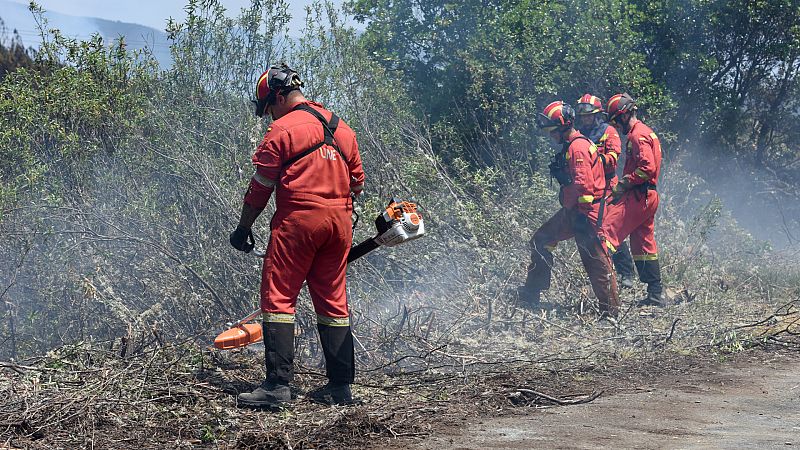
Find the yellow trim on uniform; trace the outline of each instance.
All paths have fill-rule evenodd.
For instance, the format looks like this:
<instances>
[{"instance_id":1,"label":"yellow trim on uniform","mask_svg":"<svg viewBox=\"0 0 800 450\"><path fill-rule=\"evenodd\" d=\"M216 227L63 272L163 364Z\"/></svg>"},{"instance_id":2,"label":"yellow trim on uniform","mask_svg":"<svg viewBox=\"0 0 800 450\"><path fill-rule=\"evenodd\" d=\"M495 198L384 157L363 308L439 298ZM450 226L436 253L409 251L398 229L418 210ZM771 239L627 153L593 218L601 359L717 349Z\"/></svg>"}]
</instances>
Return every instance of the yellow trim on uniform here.
<instances>
[{"instance_id":1,"label":"yellow trim on uniform","mask_svg":"<svg viewBox=\"0 0 800 450\"><path fill-rule=\"evenodd\" d=\"M655 254L633 255L632 256L634 261L653 261L658 260L658 255L657 253Z\"/></svg>"},{"instance_id":2,"label":"yellow trim on uniform","mask_svg":"<svg viewBox=\"0 0 800 450\"><path fill-rule=\"evenodd\" d=\"M333 327L343 327L350 326L350 321L349 317L330 317L324 316L317 314L317 324L322 325Z\"/></svg>"},{"instance_id":3,"label":"yellow trim on uniform","mask_svg":"<svg viewBox=\"0 0 800 450\"><path fill-rule=\"evenodd\" d=\"M567 160L571 159L571 155L568 151L566 154L565 152L565 159Z\"/></svg>"},{"instance_id":4,"label":"yellow trim on uniform","mask_svg":"<svg viewBox=\"0 0 800 450\"><path fill-rule=\"evenodd\" d=\"M266 312L262 312L262 321L269 323L295 323L295 314L272 313Z\"/></svg>"},{"instance_id":5,"label":"yellow trim on uniform","mask_svg":"<svg viewBox=\"0 0 800 450\"><path fill-rule=\"evenodd\" d=\"M589 151L592 156L597 150L597 145L593 144L591 144L589 148Z\"/></svg>"},{"instance_id":6,"label":"yellow trim on uniform","mask_svg":"<svg viewBox=\"0 0 800 450\"><path fill-rule=\"evenodd\" d=\"M649 180L650 177L642 170L639 168L638 168L634 170L634 174L635 174L640 178L644 180Z\"/></svg>"},{"instance_id":7,"label":"yellow trim on uniform","mask_svg":"<svg viewBox=\"0 0 800 450\"><path fill-rule=\"evenodd\" d=\"M590 203L594 201L594 199L593 195L584 195L578 197L578 203Z\"/></svg>"},{"instance_id":8,"label":"yellow trim on uniform","mask_svg":"<svg viewBox=\"0 0 800 450\"><path fill-rule=\"evenodd\" d=\"M617 161L619 157L619 154L613 151L609 151L606 155L607 156L613 157L614 160Z\"/></svg>"},{"instance_id":9,"label":"yellow trim on uniform","mask_svg":"<svg viewBox=\"0 0 800 450\"><path fill-rule=\"evenodd\" d=\"M605 133L600 137L599 142L603 142L608 138L608 134L606 133Z\"/></svg>"},{"instance_id":10,"label":"yellow trim on uniform","mask_svg":"<svg viewBox=\"0 0 800 450\"><path fill-rule=\"evenodd\" d=\"M651 132L650 135L651 138L654 139L658 139L658 136L653 132Z\"/></svg>"},{"instance_id":11,"label":"yellow trim on uniform","mask_svg":"<svg viewBox=\"0 0 800 450\"><path fill-rule=\"evenodd\" d=\"M613 253L616 253L617 251L616 247L613 245L607 240L605 242L606 247Z\"/></svg>"}]
</instances>

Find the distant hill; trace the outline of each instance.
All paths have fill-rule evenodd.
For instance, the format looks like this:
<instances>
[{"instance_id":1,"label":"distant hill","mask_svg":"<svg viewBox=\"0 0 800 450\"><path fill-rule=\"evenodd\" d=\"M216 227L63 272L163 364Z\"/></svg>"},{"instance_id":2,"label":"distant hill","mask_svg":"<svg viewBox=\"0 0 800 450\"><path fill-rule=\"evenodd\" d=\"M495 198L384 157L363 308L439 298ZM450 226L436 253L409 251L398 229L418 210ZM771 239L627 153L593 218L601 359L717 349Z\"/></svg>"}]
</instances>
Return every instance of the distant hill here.
<instances>
[{"instance_id":1,"label":"distant hill","mask_svg":"<svg viewBox=\"0 0 800 450\"><path fill-rule=\"evenodd\" d=\"M119 37L124 36L129 49L135 49L150 48L156 58L163 67L167 67L172 64L169 48L169 42L165 32L138 24L87 17L80 17L46 11L45 16L49 22L50 28L58 28L67 36L84 39L88 39L93 33L99 33L106 41L111 42ZM33 17L26 5L8 0L0 0L0 18L4 22L8 36L5 38L10 38L13 30L17 30L25 46L38 48L40 39L36 24Z\"/></svg>"}]
</instances>

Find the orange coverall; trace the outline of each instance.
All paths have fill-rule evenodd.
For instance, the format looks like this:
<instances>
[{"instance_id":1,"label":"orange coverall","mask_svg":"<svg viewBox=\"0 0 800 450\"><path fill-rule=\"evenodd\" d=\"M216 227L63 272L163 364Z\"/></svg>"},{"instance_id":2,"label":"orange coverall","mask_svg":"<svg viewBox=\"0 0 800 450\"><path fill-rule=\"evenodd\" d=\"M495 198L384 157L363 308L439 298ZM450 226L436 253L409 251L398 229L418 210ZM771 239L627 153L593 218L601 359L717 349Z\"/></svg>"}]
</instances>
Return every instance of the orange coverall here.
<instances>
[{"instance_id":1,"label":"orange coverall","mask_svg":"<svg viewBox=\"0 0 800 450\"><path fill-rule=\"evenodd\" d=\"M552 251L558 242L575 237L580 256L600 305L600 312L616 316L619 305L616 282L611 266L610 257L601 244L598 234L597 221L600 201L605 191L606 179L596 146L576 130L569 138L562 151L555 156L566 160L566 170L571 179L571 183L562 186L558 195L563 207L536 231L531 241L531 260L524 288L529 291L540 292L549 288L550 284L553 261ZM588 229L579 224L581 215L588 217Z\"/></svg>"},{"instance_id":2,"label":"orange coverall","mask_svg":"<svg viewBox=\"0 0 800 450\"><path fill-rule=\"evenodd\" d=\"M320 324L335 326L349 326L345 275L347 255L352 243L352 207L351 192L361 192L365 178L354 131L342 120L327 129L334 128L333 139L326 139L325 126L309 112L296 109L272 123L252 159L257 168L244 201L257 209L265 207L274 188L276 192L276 210L270 225L271 233L263 268L260 293L264 322L293 322L297 297L304 281L308 283L309 292ZM330 122L333 114L317 103L305 102L301 106L311 107Z\"/></svg>"},{"instance_id":3,"label":"orange coverall","mask_svg":"<svg viewBox=\"0 0 800 450\"><path fill-rule=\"evenodd\" d=\"M656 190L656 185L661 169L661 146L659 138L649 127L639 120L635 120L628 134L626 153L626 160L623 172L623 180L631 187L623 195L621 201L609 205L607 214L603 224L604 233L609 249L616 251L617 246L629 235L631 239L631 251L634 261L658 260L658 250L654 234L654 219L659 203L659 196Z\"/></svg>"}]
</instances>

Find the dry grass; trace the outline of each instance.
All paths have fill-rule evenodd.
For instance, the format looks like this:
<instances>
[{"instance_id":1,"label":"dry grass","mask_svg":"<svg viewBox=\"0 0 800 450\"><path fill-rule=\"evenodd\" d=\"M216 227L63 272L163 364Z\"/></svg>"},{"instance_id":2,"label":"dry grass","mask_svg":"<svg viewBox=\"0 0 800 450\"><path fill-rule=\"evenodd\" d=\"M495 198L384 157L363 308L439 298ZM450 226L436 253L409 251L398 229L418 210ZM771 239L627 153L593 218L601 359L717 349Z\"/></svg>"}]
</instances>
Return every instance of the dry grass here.
<instances>
[{"instance_id":1,"label":"dry grass","mask_svg":"<svg viewBox=\"0 0 800 450\"><path fill-rule=\"evenodd\" d=\"M451 342L416 357L361 370L354 391L363 404L352 407L324 407L304 399L303 392L324 382L321 373L307 367L298 367L297 400L281 411L272 412L237 409L234 394L248 389L263 376L261 354L256 350L225 352L207 349L191 342L160 347L155 344L137 353L122 355L126 345L118 341L61 347L26 363L1 363L0 368L0 393L5 399L0 409L0 440L5 446L31 448L147 448L151 447L326 448L382 446L398 439L416 439L475 415L498 415L518 407L539 407L590 399L589 395L624 384L646 373L648 377L661 370L684 370L694 359L764 344L800 349L800 300L790 301L754 320L721 328L718 322L708 322L707 305L695 301L661 310L632 310L616 325L563 311L518 312L529 324L527 338L517 335L514 340L500 332L477 331L472 339Z\"/></svg>"}]
</instances>

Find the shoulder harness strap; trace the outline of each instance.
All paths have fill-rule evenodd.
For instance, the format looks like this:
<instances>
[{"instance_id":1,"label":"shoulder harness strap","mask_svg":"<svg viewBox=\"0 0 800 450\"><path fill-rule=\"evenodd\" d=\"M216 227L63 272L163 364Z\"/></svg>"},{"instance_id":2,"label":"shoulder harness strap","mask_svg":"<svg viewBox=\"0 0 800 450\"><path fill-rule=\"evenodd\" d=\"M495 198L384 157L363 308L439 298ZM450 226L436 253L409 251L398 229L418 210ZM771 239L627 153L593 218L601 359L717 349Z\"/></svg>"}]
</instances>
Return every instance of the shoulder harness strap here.
<instances>
[{"instance_id":1,"label":"shoulder harness strap","mask_svg":"<svg viewBox=\"0 0 800 450\"><path fill-rule=\"evenodd\" d=\"M322 114L315 109L306 104L300 104L292 110L304 111L309 113L319 120L323 126L324 140L318 144L290 158L283 163L281 168L286 168L300 159L314 152L324 145L328 145L334 148L339 154L344 162L347 164L347 160L345 156L338 146L335 141L334 135L338 127L340 119L337 115L333 113L330 121L326 120Z\"/></svg>"}]
</instances>

